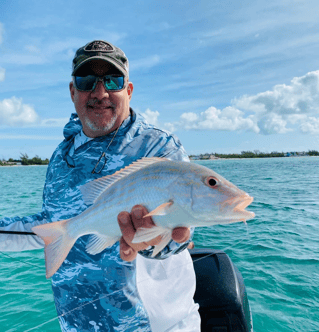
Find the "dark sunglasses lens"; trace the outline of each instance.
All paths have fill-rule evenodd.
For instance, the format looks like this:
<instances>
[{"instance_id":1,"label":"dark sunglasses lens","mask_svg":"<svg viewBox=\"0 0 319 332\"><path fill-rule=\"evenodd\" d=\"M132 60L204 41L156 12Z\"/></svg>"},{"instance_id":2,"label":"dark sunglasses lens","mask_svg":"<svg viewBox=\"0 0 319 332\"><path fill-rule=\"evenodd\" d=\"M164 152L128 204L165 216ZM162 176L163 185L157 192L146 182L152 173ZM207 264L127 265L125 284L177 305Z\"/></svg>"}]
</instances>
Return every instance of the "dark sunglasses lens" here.
<instances>
[{"instance_id":1,"label":"dark sunglasses lens","mask_svg":"<svg viewBox=\"0 0 319 332\"><path fill-rule=\"evenodd\" d=\"M93 88L95 81L96 81L96 77L92 75L88 75L88 76L81 77L79 76L75 76L75 85L78 90L87 91L91 91Z\"/></svg>"},{"instance_id":2,"label":"dark sunglasses lens","mask_svg":"<svg viewBox=\"0 0 319 332\"><path fill-rule=\"evenodd\" d=\"M106 76L103 78L105 87L108 90L119 90L123 89L124 85L124 77L122 76Z\"/></svg>"}]
</instances>

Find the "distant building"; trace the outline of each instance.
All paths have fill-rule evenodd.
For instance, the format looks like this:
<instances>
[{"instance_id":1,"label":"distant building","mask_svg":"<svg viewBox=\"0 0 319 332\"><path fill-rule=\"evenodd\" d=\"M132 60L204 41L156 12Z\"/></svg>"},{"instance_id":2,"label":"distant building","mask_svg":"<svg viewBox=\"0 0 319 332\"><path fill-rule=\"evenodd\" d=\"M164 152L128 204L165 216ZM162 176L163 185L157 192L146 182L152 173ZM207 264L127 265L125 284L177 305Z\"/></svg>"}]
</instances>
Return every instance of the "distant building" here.
<instances>
[{"instance_id":1,"label":"distant building","mask_svg":"<svg viewBox=\"0 0 319 332\"><path fill-rule=\"evenodd\" d=\"M209 159L214 160L215 159L219 159L219 157L217 157L213 154L212 153L209 157Z\"/></svg>"}]
</instances>

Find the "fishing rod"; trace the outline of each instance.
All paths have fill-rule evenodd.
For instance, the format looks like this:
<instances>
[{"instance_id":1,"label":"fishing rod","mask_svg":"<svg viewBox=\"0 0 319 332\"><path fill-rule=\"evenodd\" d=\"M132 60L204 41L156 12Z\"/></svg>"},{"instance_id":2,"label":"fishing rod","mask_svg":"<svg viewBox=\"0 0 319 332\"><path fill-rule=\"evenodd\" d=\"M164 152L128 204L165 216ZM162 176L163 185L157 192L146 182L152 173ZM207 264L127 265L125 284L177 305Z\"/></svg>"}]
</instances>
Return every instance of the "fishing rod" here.
<instances>
[{"instance_id":1,"label":"fishing rod","mask_svg":"<svg viewBox=\"0 0 319 332\"><path fill-rule=\"evenodd\" d=\"M32 232L12 231L0 230L0 234L9 234L24 235L36 235L36 234Z\"/></svg>"}]
</instances>

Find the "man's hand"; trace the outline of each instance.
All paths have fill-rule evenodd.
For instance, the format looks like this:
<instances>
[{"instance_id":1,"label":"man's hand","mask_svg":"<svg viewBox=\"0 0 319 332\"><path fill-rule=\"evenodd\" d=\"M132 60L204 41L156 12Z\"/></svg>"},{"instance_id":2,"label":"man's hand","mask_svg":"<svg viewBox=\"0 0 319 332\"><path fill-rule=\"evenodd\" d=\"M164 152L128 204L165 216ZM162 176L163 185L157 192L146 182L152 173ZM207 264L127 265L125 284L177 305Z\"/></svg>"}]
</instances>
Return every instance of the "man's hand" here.
<instances>
[{"instance_id":1,"label":"man's hand","mask_svg":"<svg viewBox=\"0 0 319 332\"><path fill-rule=\"evenodd\" d=\"M132 261L136 258L138 251L143 250L150 246L153 246L159 244L161 240L161 235L147 242L137 243L132 243L135 234L137 229L142 227L146 228L150 228L155 225L151 217L142 218L148 213L147 209L141 205L136 205L132 208L131 213L125 211L121 212L118 216L118 221L120 228L122 232L122 236L120 240L120 255L123 260L128 261ZM173 230L172 235L173 240L179 243L185 242L189 239L190 235L190 229L185 227L178 227Z\"/></svg>"}]
</instances>

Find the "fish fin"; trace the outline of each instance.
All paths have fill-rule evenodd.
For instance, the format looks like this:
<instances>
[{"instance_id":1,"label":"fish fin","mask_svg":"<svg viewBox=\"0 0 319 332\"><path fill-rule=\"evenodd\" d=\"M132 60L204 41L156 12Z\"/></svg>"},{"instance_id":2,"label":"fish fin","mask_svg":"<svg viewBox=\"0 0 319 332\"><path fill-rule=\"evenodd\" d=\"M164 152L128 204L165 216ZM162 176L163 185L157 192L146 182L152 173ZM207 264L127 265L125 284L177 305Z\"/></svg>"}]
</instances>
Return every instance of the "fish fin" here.
<instances>
[{"instance_id":1,"label":"fish fin","mask_svg":"<svg viewBox=\"0 0 319 332\"><path fill-rule=\"evenodd\" d=\"M148 213L148 214L143 217L144 218L151 216L158 215L162 216L168 214L170 212L170 208L173 204L173 201L169 201L169 202L164 203L159 206L152 211Z\"/></svg>"},{"instance_id":2,"label":"fish fin","mask_svg":"<svg viewBox=\"0 0 319 332\"><path fill-rule=\"evenodd\" d=\"M152 257L156 256L171 240L172 230L167 228L165 228L158 226L154 226L150 228L141 228L137 229L137 230L134 237L132 241L132 243L137 243L150 241L158 236L162 236L161 242L158 244L154 246L154 251L153 249Z\"/></svg>"},{"instance_id":3,"label":"fish fin","mask_svg":"<svg viewBox=\"0 0 319 332\"><path fill-rule=\"evenodd\" d=\"M99 234L94 234L90 236L89 241L86 246L86 250L89 254L93 255L97 254L101 252L106 248L111 246L119 239L115 239L111 237Z\"/></svg>"},{"instance_id":4,"label":"fish fin","mask_svg":"<svg viewBox=\"0 0 319 332\"><path fill-rule=\"evenodd\" d=\"M154 163L167 161L169 160L165 158L161 158L154 157L150 158L143 158L137 161L132 163L124 168L118 171L113 174L91 181L80 187L80 190L82 194L85 205L89 205L95 203L98 199L109 187L122 178L123 178L134 172Z\"/></svg>"},{"instance_id":5,"label":"fish fin","mask_svg":"<svg viewBox=\"0 0 319 332\"><path fill-rule=\"evenodd\" d=\"M164 228L159 226L154 226L150 228L143 228L145 227L138 228L136 232L132 241L132 243L136 243L147 242L155 238L160 235L163 235L166 231L167 233L167 229Z\"/></svg>"},{"instance_id":6,"label":"fish fin","mask_svg":"<svg viewBox=\"0 0 319 332\"><path fill-rule=\"evenodd\" d=\"M172 236L172 231L167 229L166 230L164 234L162 234L162 239L160 243L156 245L155 246L151 257L155 257L159 252L163 250L172 239L171 234Z\"/></svg>"},{"instance_id":7,"label":"fish fin","mask_svg":"<svg viewBox=\"0 0 319 332\"><path fill-rule=\"evenodd\" d=\"M66 224L71 219L61 220L63 221L54 222L36 226L32 228L33 232L42 238L45 244L45 257L46 273L46 277L49 278L57 271L67 256L75 242L77 238L71 238L67 231Z\"/></svg>"}]
</instances>

